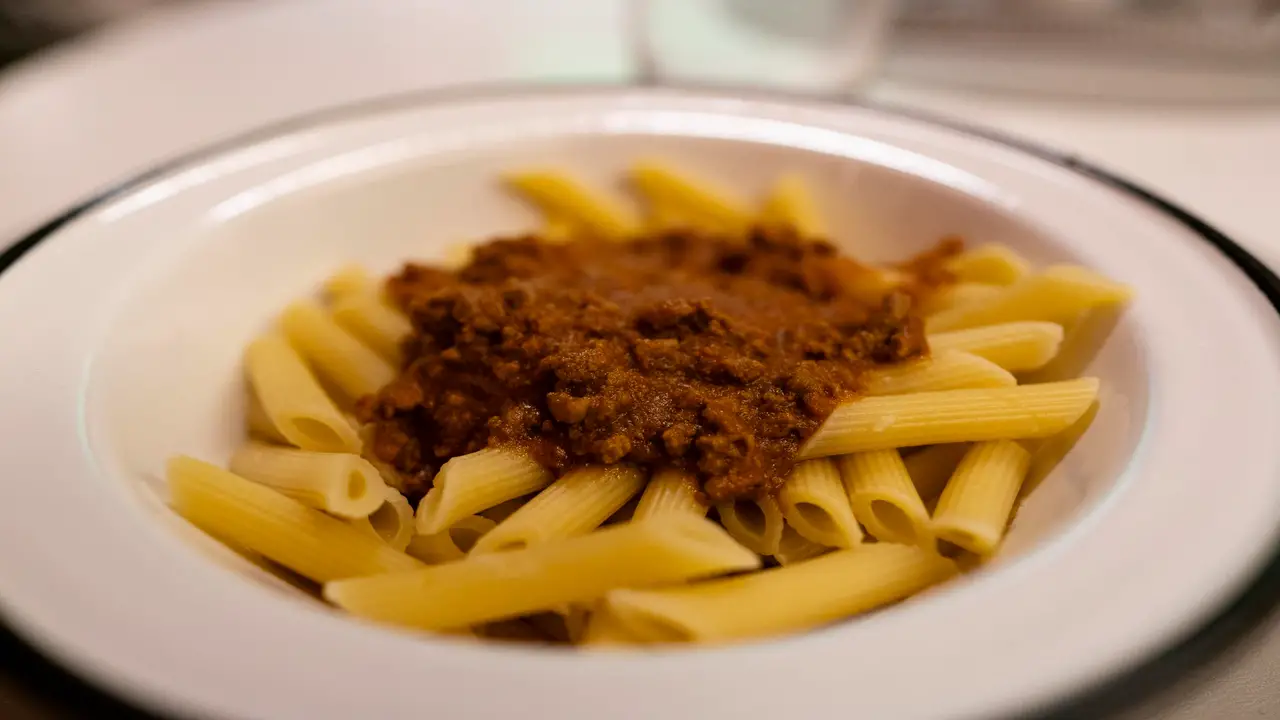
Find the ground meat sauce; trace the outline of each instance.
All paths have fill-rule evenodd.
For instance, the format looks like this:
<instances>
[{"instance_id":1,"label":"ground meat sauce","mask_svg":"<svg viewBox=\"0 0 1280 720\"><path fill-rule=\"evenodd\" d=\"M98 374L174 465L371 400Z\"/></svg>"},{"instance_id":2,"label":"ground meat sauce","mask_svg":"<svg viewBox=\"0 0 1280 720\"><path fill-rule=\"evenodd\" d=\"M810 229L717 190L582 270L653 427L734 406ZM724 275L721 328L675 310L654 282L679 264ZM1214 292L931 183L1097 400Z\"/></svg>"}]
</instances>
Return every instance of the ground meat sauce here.
<instances>
[{"instance_id":1,"label":"ground meat sauce","mask_svg":"<svg viewBox=\"0 0 1280 720\"><path fill-rule=\"evenodd\" d=\"M373 425L375 455L412 477L427 479L446 459L490 446L516 446L557 472L586 463L632 462L653 470L676 465L696 473L711 500L744 497L775 490L793 466L796 452L838 404L858 395L860 377L868 368L918 357L928 352L921 321L911 310L919 293L950 281L941 264L961 247L951 241L899 268L910 275L906 290L886 288L880 274L841 255L827 242L801 239L788 229L752 229L745 238L669 232L621 244L587 240L553 244L534 237L495 240L476 249L470 263L456 272L411 263L387 282L390 297L410 314L415 334L405 342L406 365L398 379L358 406L359 419Z\"/></svg>"}]
</instances>

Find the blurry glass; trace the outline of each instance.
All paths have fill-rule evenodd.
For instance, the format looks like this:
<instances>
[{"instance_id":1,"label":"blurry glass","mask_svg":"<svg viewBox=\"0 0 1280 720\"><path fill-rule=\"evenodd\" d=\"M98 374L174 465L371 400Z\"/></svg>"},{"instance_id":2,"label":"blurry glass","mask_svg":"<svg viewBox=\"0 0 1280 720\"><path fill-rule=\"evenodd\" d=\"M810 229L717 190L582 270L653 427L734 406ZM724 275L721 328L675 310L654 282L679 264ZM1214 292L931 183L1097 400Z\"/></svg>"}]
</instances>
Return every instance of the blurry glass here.
<instances>
[{"instance_id":1,"label":"blurry glass","mask_svg":"<svg viewBox=\"0 0 1280 720\"><path fill-rule=\"evenodd\" d=\"M897 0L636 0L635 26L642 70L656 82L762 86L812 92L835 92L860 88L877 76L898 5Z\"/></svg>"}]
</instances>

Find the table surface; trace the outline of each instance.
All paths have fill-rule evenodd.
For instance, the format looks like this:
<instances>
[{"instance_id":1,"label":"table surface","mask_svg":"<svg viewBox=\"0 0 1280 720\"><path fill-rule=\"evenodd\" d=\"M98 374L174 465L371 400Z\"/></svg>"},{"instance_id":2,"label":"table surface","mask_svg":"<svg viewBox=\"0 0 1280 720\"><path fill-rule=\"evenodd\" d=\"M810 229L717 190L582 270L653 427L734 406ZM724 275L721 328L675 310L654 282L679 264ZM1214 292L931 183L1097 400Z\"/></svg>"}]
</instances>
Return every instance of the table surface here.
<instances>
[{"instance_id":1,"label":"table surface","mask_svg":"<svg viewBox=\"0 0 1280 720\"><path fill-rule=\"evenodd\" d=\"M201 145L306 111L424 87L520 80L629 81L636 71L631 54L626 0L488 0L482 4L444 0L356 3L344 0L260 2L214 3L176 7L120 25L14 66L0 80L0 247L77 201L122 179ZM872 100L923 109L1065 150L1150 188L1202 216L1275 267L1280 267L1280 234L1275 233L1275 170L1280 164L1280 105L1240 102L1228 105L1131 104L977 93L913 86L886 79L866 90ZM1126 718L1221 719L1280 717L1280 623L1273 622L1228 654L1127 714ZM52 685L42 660L10 638L0 636L0 717L18 720L103 714L104 703L92 690Z\"/></svg>"}]
</instances>

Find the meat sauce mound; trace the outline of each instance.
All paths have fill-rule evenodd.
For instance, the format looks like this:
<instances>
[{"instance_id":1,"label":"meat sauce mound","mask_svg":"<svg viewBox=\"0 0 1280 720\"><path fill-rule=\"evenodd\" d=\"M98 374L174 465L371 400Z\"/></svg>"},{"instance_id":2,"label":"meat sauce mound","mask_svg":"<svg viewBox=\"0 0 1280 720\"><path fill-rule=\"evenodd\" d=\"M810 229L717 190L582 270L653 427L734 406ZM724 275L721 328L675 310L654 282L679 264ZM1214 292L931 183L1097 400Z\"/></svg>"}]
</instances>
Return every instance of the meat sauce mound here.
<instances>
[{"instance_id":1,"label":"meat sauce mound","mask_svg":"<svg viewBox=\"0 0 1280 720\"><path fill-rule=\"evenodd\" d=\"M899 267L910 282L890 290L880 273L841 255L827 242L801 238L787 228L756 228L735 237L672 231L617 244L587 239L555 244L531 236L496 240L477 248L468 264L454 271L410 263L387 282L388 295L411 317L414 333L405 342L405 364L397 380L358 404L359 419L372 426L374 454L416 481L416 492L424 492L434 471L447 459L487 447L518 447L557 473L581 464L630 462L654 470L678 466L696 474L706 495L715 502L776 491L793 466L798 450L837 405L858 396L861 376L870 369L920 357L928 353L922 322L912 309L920 295L951 280L941 265L961 247L951 240Z\"/></svg>"}]
</instances>

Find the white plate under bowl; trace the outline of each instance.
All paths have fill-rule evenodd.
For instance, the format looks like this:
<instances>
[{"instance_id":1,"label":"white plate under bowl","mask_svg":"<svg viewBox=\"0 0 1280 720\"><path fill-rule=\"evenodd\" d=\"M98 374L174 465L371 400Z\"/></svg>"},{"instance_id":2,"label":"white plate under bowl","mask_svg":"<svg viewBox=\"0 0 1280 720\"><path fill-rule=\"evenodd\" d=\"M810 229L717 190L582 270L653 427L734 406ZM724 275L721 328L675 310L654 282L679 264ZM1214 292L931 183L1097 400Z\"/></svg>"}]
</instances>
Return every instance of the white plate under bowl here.
<instances>
[{"instance_id":1,"label":"white plate under bowl","mask_svg":"<svg viewBox=\"0 0 1280 720\"><path fill-rule=\"evenodd\" d=\"M31 239L0 280L0 607L17 630L78 672L139 703L171 712L228 718L489 717L577 718L861 716L904 718L965 718L1037 711L1117 676L1196 630L1254 580L1275 549L1280 508L1280 321L1258 284L1275 281L1233 246L1135 194L1009 145L880 110L793 100L745 99L669 90L584 89L422 97L323 114L183 161L75 212ZM182 452L222 462L240 436L241 349L289 299L312 291L328 272L353 259L387 271L405 258L439 258L452 243L531 227L536 218L497 187L503 169L555 165L615 191L628 161L660 157L745 196L757 195L783 170L807 175L838 240L861 258L900 258L947 234L1012 245L1036 262L1079 261L1133 286L1138 297L1087 371L1102 378L1101 410L1089 432L1019 512L1006 555L991 568L886 611L806 635L723 648L599 654L465 643L388 630L343 617L295 594L218 547L166 510L160 473L166 456Z\"/></svg>"}]
</instances>

